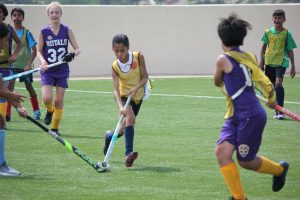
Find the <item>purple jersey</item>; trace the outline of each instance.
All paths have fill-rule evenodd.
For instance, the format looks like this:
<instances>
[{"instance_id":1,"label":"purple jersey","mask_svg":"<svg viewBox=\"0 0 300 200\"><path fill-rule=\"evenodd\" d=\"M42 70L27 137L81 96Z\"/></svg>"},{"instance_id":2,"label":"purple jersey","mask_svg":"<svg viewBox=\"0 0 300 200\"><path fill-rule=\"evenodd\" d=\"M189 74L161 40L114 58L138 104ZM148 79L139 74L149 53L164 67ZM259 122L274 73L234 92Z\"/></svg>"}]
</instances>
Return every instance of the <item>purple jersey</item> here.
<instances>
[{"instance_id":1,"label":"purple jersey","mask_svg":"<svg viewBox=\"0 0 300 200\"><path fill-rule=\"evenodd\" d=\"M61 61L64 56L68 53L68 42L69 38L68 33L68 27L62 24L60 26L59 33L56 35L53 33L49 26L46 27L41 30L44 42L43 51L43 55L48 64L56 63L57 62ZM69 68L68 63L65 63L58 66L51 68L44 72L41 72L43 76L48 74L57 78L65 78L69 77Z\"/></svg>"},{"instance_id":2,"label":"purple jersey","mask_svg":"<svg viewBox=\"0 0 300 200\"><path fill-rule=\"evenodd\" d=\"M263 109L256 96L255 93L253 86L247 86L243 92L236 98L232 100L232 101L234 108L234 116L243 119L250 117L260 112L263 112ZM233 67L232 71L229 73L224 73L223 79L225 87L227 91L228 95L232 97L237 91L245 86L247 77L245 76L251 77L250 72L247 71L245 75L245 70L243 70L242 65L234 60L233 58L225 54L224 54L229 60L231 63Z\"/></svg>"}]
</instances>

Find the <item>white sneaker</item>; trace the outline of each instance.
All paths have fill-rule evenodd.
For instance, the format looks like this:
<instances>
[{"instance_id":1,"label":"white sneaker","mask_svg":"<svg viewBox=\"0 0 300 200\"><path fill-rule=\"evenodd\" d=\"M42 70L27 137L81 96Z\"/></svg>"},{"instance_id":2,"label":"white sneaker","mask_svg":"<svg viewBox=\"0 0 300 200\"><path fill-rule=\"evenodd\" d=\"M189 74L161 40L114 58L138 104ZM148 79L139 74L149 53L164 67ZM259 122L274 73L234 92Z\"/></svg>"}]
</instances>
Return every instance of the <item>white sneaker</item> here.
<instances>
[{"instance_id":1,"label":"white sneaker","mask_svg":"<svg viewBox=\"0 0 300 200\"><path fill-rule=\"evenodd\" d=\"M273 117L273 119L277 119L278 121L278 114L275 114Z\"/></svg>"},{"instance_id":2,"label":"white sneaker","mask_svg":"<svg viewBox=\"0 0 300 200\"><path fill-rule=\"evenodd\" d=\"M4 162L4 163L0 165L0 176L20 176L21 174L20 172L10 167L5 163L7 162Z\"/></svg>"},{"instance_id":3,"label":"white sneaker","mask_svg":"<svg viewBox=\"0 0 300 200\"><path fill-rule=\"evenodd\" d=\"M284 118L286 117L282 114L278 114L277 116L278 120L286 119Z\"/></svg>"},{"instance_id":4,"label":"white sneaker","mask_svg":"<svg viewBox=\"0 0 300 200\"><path fill-rule=\"evenodd\" d=\"M277 114L273 116L273 120L274 119L280 120L285 119L285 116L282 114Z\"/></svg>"}]
</instances>

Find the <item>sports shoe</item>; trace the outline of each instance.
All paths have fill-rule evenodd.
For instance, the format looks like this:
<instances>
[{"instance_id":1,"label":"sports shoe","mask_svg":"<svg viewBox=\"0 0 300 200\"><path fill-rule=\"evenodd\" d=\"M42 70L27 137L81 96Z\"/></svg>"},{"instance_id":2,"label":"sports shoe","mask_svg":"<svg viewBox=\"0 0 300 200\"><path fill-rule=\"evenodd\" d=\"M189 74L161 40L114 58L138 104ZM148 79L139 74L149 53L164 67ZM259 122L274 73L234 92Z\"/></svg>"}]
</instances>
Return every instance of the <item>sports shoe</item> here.
<instances>
[{"instance_id":1,"label":"sports shoe","mask_svg":"<svg viewBox=\"0 0 300 200\"><path fill-rule=\"evenodd\" d=\"M108 130L107 132L106 130L105 137L105 144L103 148L103 152L105 156L106 154L108 149L111 141L111 137L113 133L112 131Z\"/></svg>"},{"instance_id":2,"label":"sports shoe","mask_svg":"<svg viewBox=\"0 0 300 200\"><path fill-rule=\"evenodd\" d=\"M60 136L61 134L61 132L57 129L52 129L50 130Z\"/></svg>"},{"instance_id":3,"label":"sports shoe","mask_svg":"<svg viewBox=\"0 0 300 200\"><path fill-rule=\"evenodd\" d=\"M11 117L10 116L6 116L6 122L10 122L11 121Z\"/></svg>"},{"instance_id":4,"label":"sports shoe","mask_svg":"<svg viewBox=\"0 0 300 200\"><path fill-rule=\"evenodd\" d=\"M236 200L232 197L230 197L229 200ZM245 199L247 200L247 198Z\"/></svg>"},{"instance_id":5,"label":"sports shoe","mask_svg":"<svg viewBox=\"0 0 300 200\"><path fill-rule=\"evenodd\" d=\"M282 161L279 163L284 169L284 170L281 175L277 176L273 176L273 180L272 189L275 193L276 192L280 191L283 187L285 183L286 179L286 176L289 168L289 164L284 161Z\"/></svg>"},{"instance_id":6,"label":"sports shoe","mask_svg":"<svg viewBox=\"0 0 300 200\"><path fill-rule=\"evenodd\" d=\"M44 123L47 125L51 124L53 113L54 112L49 112L48 109L44 119Z\"/></svg>"},{"instance_id":7,"label":"sports shoe","mask_svg":"<svg viewBox=\"0 0 300 200\"><path fill-rule=\"evenodd\" d=\"M40 120L41 114L40 110L36 110L35 112L34 110L34 114L33 118L36 120ZM51 122L50 121L50 123L51 123Z\"/></svg>"},{"instance_id":8,"label":"sports shoe","mask_svg":"<svg viewBox=\"0 0 300 200\"><path fill-rule=\"evenodd\" d=\"M278 120L282 120L286 118L285 117L283 114L278 114L277 116Z\"/></svg>"},{"instance_id":9,"label":"sports shoe","mask_svg":"<svg viewBox=\"0 0 300 200\"><path fill-rule=\"evenodd\" d=\"M20 176L21 174L20 172L10 167L5 163L7 162L5 162L1 164L0 167L0 176Z\"/></svg>"},{"instance_id":10,"label":"sports shoe","mask_svg":"<svg viewBox=\"0 0 300 200\"><path fill-rule=\"evenodd\" d=\"M125 159L125 165L128 169L129 168L133 166L133 162L137 159L138 155L138 152L132 152L128 154Z\"/></svg>"},{"instance_id":11,"label":"sports shoe","mask_svg":"<svg viewBox=\"0 0 300 200\"><path fill-rule=\"evenodd\" d=\"M273 119L281 120L285 119L285 116L282 114L278 114L280 113L276 114L273 116Z\"/></svg>"}]
</instances>

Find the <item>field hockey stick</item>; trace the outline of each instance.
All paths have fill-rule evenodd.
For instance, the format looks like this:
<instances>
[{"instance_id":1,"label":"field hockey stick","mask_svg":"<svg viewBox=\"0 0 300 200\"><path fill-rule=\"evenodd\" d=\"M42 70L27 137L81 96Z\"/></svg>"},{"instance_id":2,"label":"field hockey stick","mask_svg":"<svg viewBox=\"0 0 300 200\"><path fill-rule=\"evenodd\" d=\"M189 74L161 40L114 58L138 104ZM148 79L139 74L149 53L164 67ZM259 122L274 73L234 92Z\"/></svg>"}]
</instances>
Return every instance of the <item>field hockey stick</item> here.
<instances>
[{"instance_id":1,"label":"field hockey stick","mask_svg":"<svg viewBox=\"0 0 300 200\"><path fill-rule=\"evenodd\" d=\"M32 116L27 115L26 118L32 122L40 128L51 136L53 137L59 142L66 147L69 151L74 153L85 161L91 166L98 172L103 172L107 170L107 168L100 166L96 163L98 162L94 160L89 157L81 151L75 147L67 141L58 135L54 132L50 130L36 120L31 117ZM19 109L21 108L17 108L17 112L21 112L23 111Z\"/></svg>"},{"instance_id":2,"label":"field hockey stick","mask_svg":"<svg viewBox=\"0 0 300 200\"><path fill-rule=\"evenodd\" d=\"M118 135L120 130L121 129L124 118L126 117L124 113L122 113L120 117L111 140L109 147L105 156L104 160L101 164L102 167L105 167L110 168L109 164L108 164L111 157L112 152L117 140ZM132 97L130 94L129 97L127 99L126 103L124 107L124 110L126 110L131 101Z\"/></svg>"},{"instance_id":3,"label":"field hockey stick","mask_svg":"<svg viewBox=\"0 0 300 200\"><path fill-rule=\"evenodd\" d=\"M31 69L33 70L26 71L16 74L6 77L3 78L3 81L7 81L22 77L23 76L37 72L41 70L40 66L39 68ZM61 61L48 65L48 68L54 67L63 63L65 62L62 61Z\"/></svg>"},{"instance_id":4,"label":"field hockey stick","mask_svg":"<svg viewBox=\"0 0 300 200\"><path fill-rule=\"evenodd\" d=\"M22 73L14 74L14 75L3 78L3 81L7 81L22 77L23 76L37 72L42 70L41 67L39 67L28 71L20 72ZM67 62L68 61L60 61L55 63L54 63L47 66L49 68L51 68ZM70 60L69 62L71 62ZM76 54L75 55L76 57Z\"/></svg>"},{"instance_id":5,"label":"field hockey stick","mask_svg":"<svg viewBox=\"0 0 300 200\"><path fill-rule=\"evenodd\" d=\"M300 116L297 114L283 107L280 107L282 106L276 104L275 106L275 110L276 110L283 113L284 114L297 121L300 122ZM267 99L266 99L260 95L258 94L255 95L262 101L266 103L267 103Z\"/></svg>"}]
</instances>

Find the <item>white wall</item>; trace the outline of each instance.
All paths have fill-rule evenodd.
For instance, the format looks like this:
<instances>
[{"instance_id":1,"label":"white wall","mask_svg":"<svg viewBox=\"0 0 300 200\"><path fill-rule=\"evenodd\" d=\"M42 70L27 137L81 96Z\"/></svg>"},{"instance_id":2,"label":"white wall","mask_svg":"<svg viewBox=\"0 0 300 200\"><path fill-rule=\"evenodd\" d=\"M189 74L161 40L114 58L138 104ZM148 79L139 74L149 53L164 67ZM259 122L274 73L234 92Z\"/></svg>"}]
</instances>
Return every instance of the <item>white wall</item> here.
<instances>
[{"instance_id":1,"label":"white wall","mask_svg":"<svg viewBox=\"0 0 300 200\"><path fill-rule=\"evenodd\" d=\"M222 53L220 40L217 35L217 25L220 17L227 17L230 13L234 12L252 24L253 28L249 33L244 43L244 50L251 51L259 55L261 44L260 40L265 29L272 26L272 14L275 9L282 9L286 11L286 15L287 21L285 25L292 33L297 44L300 45L300 28L299 24L300 14L300 4L282 5L229 5L179 6L63 6L63 13L62 22L68 25L72 28L82 52L71 65L71 76L101 76L110 74L111 66L114 56L111 50L111 41L113 36L118 33L126 33L129 37L132 50L138 50L144 53L148 70L151 75L187 75L210 74L214 73L214 66L217 55ZM40 29L49 23L44 6L34 6L16 5L21 7L25 10L25 26L30 29L37 40ZM296 69L300 74L300 52L299 48L294 51L296 60ZM10 11L15 5L8 5ZM9 16L6 21L11 23Z\"/></svg>"}]
</instances>

